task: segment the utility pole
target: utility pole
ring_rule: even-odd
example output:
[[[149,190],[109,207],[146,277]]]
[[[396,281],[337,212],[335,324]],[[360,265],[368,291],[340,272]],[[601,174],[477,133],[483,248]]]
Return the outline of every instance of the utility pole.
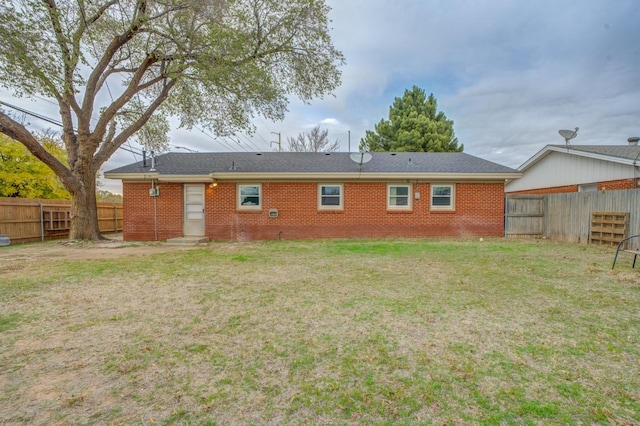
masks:
[[[270,132],[278,136],[278,140],[277,142],[273,141],[270,142],[270,147],[271,145],[271,144],[276,143],[278,144],[278,152],[281,152],[281,133],[279,132]]]

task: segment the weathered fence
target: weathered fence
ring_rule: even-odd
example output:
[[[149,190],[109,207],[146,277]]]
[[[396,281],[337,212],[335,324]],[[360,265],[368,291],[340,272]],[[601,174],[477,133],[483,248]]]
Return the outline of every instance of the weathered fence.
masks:
[[[628,236],[640,234],[640,189],[625,190],[571,193],[559,194],[547,194],[543,196],[543,222],[542,231],[539,235],[529,231],[539,226],[540,217],[530,211],[531,195],[508,195],[505,210],[505,235],[510,236],[537,235],[560,241],[579,243],[588,243],[589,239],[592,216],[593,212],[629,212]],[[526,212],[530,215],[523,214],[517,217],[517,212]]]
[[[42,241],[52,239],[68,238],[70,223],[70,210],[71,202],[66,200],[29,199],[12,198],[0,198],[0,233],[8,236],[12,243],[17,242]],[[122,204],[116,203],[98,203],[97,208],[99,226],[102,233],[121,232],[123,223],[123,215]]]
[[[544,232],[545,200],[544,195],[511,195],[507,197],[505,207],[505,236],[543,236]]]

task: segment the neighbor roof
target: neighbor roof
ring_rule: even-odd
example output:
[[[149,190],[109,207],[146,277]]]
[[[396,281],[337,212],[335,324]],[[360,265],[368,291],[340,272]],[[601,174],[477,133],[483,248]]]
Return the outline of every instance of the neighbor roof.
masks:
[[[472,179],[488,178],[495,179],[517,178],[521,175],[518,171],[465,153],[400,153],[379,152],[371,153],[371,160],[362,164],[350,158],[360,159],[360,154],[352,154],[344,152],[328,153],[267,152],[269,153],[166,153],[155,158],[155,170],[151,170],[151,161],[147,159],[146,166],[139,162],[106,172],[104,177],[124,180],[149,179],[193,181],[204,178],[209,179],[289,178],[293,179],[352,178],[447,178],[466,177]]]
[[[640,146],[626,145],[548,145],[520,166],[518,170],[523,172],[553,152],[559,152],[567,154],[597,159],[630,165],[633,165],[640,155]]]

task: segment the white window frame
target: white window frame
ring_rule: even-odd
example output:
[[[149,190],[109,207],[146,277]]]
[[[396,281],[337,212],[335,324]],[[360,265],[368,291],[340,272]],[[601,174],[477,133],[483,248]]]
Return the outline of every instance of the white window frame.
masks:
[[[318,183],[318,193],[317,206],[318,210],[344,210],[344,184],[326,183]],[[340,194],[338,195],[339,201],[339,205],[322,205],[322,197],[323,199],[322,189],[322,188],[326,187],[340,187]],[[330,195],[332,197],[336,196]]]
[[[237,184],[237,210],[261,210],[262,208],[263,195],[262,190],[262,185],[258,183],[248,183],[244,184]],[[256,205],[241,205],[241,196],[242,188],[246,187],[258,187],[258,197],[259,203]]]
[[[582,184],[578,185],[578,192],[597,192],[598,190],[598,183],[590,183],[588,184]]]
[[[455,210],[455,184],[445,183],[432,183],[430,186],[430,210],[447,211],[451,211]],[[434,197],[434,192],[436,188],[440,188],[443,187],[448,187],[451,189],[449,197],[450,199],[450,205],[434,205],[433,201]]]
[[[412,184],[391,183],[387,183],[387,210],[398,211],[405,211],[412,210],[412,202],[413,198],[412,191]],[[407,201],[407,205],[391,205],[391,188],[395,187],[404,187],[408,188]]]

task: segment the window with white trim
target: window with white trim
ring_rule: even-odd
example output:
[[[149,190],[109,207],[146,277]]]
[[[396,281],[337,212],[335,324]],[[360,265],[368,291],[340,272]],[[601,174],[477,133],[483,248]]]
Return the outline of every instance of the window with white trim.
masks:
[[[238,209],[243,210],[258,210],[262,208],[261,184],[237,184],[237,195]]]
[[[323,210],[343,210],[343,184],[318,184],[318,209]]]
[[[431,184],[431,200],[430,205],[432,210],[454,210],[455,206],[455,186],[452,184]]]
[[[589,184],[582,184],[578,186],[578,192],[594,192],[598,190],[598,184],[596,183],[593,183]]]
[[[387,209],[392,210],[409,210],[412,208],[411,195],[411,184],[387,184]]]

